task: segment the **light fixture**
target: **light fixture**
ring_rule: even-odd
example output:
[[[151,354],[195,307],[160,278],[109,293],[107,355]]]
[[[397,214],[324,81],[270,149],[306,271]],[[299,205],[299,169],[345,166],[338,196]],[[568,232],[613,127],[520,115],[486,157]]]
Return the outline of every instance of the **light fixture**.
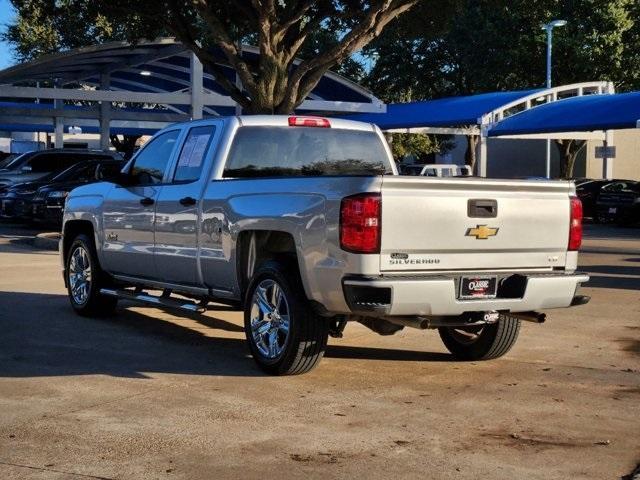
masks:
[[[140,75],[145,76],[150,76],[153,74],[150,71],[146,70],[142,70],[141,72],[140,70]]]

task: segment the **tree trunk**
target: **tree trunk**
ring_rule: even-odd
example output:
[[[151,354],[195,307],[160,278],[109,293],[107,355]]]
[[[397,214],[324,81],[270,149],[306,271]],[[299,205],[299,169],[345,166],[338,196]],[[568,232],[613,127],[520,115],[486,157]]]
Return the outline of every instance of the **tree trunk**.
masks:
[[[467,147],[465,153],[465,164],[469,166],[472,172],[475,172],[476,157],[477,147],[479,139],[479,135],[466,135],[467,143]]]
[[[575,164],[578,155],[586,146],[586,141],[582,140],[563,139],[554,141],[560,154],[560,178],[567,179],[573,178]]]
[[[122,135],[121,138],[117,135],[111,135],[110,138],[112,144],[117,151],[123,154],[124,159],[126,160],[130,159],[135,151],[136,143],[142,137],[139,135]]]
[[[195,53],[220,86],[249,114],[290,114],[303,102],[330,68],[344,61],[379,35],[388,23],[415,5],[420,0],[379,0],[369,3],[368,8],[340,7],[331,2],[318,2],[311,0],[293,2],[257,1],[228,2],[238,10],[230,9],[234,14],[241,12],[247,24],[257,35],[257,42],[260,52],[257,62],[249,62],[242,55],[237,27],[229,27],[237,17],[222,17],[215,1],[200,0],[192,2],[193,9],[185,9],[182,2],[171,0],[169,4],[169,15],[163,17],[166,28]],[[326,19],[341,16],[351,27],[346,29],[338,42],[312,57],[298,61],[296,57],[304,45],[309,43],[312,34],[326,28]],[[242,85],[238,87],[227,75],[221,65],[221,59],[202,43],[200,37],[204,37],[223,54],[226,61],[235,71]]]

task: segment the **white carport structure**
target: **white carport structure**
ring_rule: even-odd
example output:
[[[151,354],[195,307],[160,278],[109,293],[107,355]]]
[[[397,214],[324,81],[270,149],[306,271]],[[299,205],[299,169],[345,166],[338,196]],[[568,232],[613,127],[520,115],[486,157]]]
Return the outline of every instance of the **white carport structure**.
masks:
[[[233,115],[239,110],[237,104],[219,85],[210,71],[202,65],[196,56],[180,43],[169,37],[153,41],[134,44],[115,42],[50,55],[0,71],[0,130],[11,131],[54,132],[56,146],[61,146],[65,128],[78,125],[85,132],[100,133],[102,148],[108,147],[110,133],[149,134],[171,123],[210,116]],[[334,73],[327,73],[297,111],[323,113],[341,113],[386,112],[386,106],[380,100],[358,85]],[[225,62],[222,53],[213,51],[214,56],[220,58],[217,69],[230,79],[235,79],[235,71]],[[243,55],[250,61],[257,58],[259,51],[256,47],[242,45]]]
[[[485,177],[487,173],[488,150],[487,143],[488,138],[512,138],[595,139],[612,144],[612,131],[561,131],[545,133],[523,133],[507,135],[490,135],[491,130],[511,116],[535,109],[541,106],[570,98],[591,95],[605,95],[614,94],[613,83],[600,81],[567,85],[546,89],[538,89],[523,91],[499,92],[389,105],[386,113],[353,115],[347,118],[375,123],[384,131],[392,133],[419,133],[453,135],[474,135],[479,136],[476,155],[477,161],[476,169],[479,176]]]

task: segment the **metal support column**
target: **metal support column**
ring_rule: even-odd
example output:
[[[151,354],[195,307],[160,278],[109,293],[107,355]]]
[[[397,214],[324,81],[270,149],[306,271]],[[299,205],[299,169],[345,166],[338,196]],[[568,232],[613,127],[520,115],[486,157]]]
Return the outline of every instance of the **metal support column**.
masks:
[[[105,101],[100,101],[100,116],[99,120],[100,130],[100,148],[107,151],[110,147],[110,131],[111,109],[111,102]],[[100,90],[110,90],[110,74],[102,74],[100,77]]]
[[[54,138],[54,144],[55,148],[63,148],[64,144],[64,119],[61,117],[55,117]]]
[[[63,148],[64,138],[64,118],[56,116],[54,119],[54,144],[55,148]],[[54,109],[56,110],[64,108],[64,102],[58,99],[54,99]],[[54,82],[54,88],[58,88],[59,84],[57,78]]]
[[[196,54],[191,51],[190,58],[190,70],[191,92],[191,120],[203,119],[203,66]]]
[[[480,132],[478,141],[477,145],[476,158],[476,175],[480,177],[487,177],[487,167],[488,159],[487,154],[488,128],[483,117],[480,127]]]
[[[603,142],[604,150],[604,155],[602,161],[603,175],[602,173],[603,179],[613,180],[613,158],[608,157],[608,147],[613,146],[613,130],[605,130],[605,138]]]

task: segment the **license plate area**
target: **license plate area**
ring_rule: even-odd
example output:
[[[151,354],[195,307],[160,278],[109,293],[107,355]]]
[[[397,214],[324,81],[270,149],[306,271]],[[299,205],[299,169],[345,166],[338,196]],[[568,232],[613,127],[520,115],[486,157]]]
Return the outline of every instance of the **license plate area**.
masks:
[[[497,292],[497,276],[464,276],[460,278],[459,285],[459,293],[458,298],[463,300],[478,299],[489,299],[496,298]]]

